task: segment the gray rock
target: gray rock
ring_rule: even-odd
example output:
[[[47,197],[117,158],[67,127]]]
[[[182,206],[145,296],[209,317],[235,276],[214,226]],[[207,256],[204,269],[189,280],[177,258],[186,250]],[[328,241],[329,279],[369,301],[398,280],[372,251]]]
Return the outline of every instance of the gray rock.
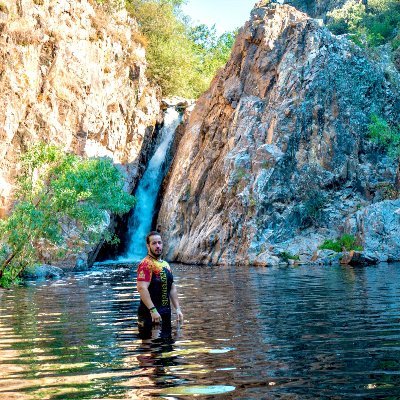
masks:
[[[317,258],[314,262],[318,264],[328,265],[335,264],[339,264],[343,255],[344,254],[340,252],[336,252],[332,250],[318,250],[317,254]]]
[[[29,280],[53,279],[58,279],[65,274],[61,268],[50,265],[45,264],[41,265],[31,266],[25,269],[22,275],[23,278]]]
[[[78,257],[75,264],[74,271],[84,271],[88,270],[89,266],[88,265],[87,256],[85,253],[85,257]]]
[[[374,265],[378,263],[379,259],[376,257],[370,254],[364,252],[356,251],[351,251],[343,256],[341,262],[349,265],[356,266]]]
[[[364,250],[368,257],[376,258],[380,261],[396,261],[400,260],[400,215],[398,211],[400,207],[400,199],[398,200],[387,200],[373,204],[358,212],[356,216],[357,222],[357,226],[364,243]]]

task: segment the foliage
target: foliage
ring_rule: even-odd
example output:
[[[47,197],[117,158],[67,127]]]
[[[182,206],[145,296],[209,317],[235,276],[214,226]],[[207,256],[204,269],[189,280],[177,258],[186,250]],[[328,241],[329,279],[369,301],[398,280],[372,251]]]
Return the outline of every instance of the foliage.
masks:
[[[339,238],[335,240],[331,240],[329,239],[324,241],[319,247],[319,249],[323,249],[332,250],[338,252],[340,252],[344,250],[349,251],[354,250],[361,251],[363,250],[362,246],[357,245],[357,239],[352,235],[348,234],[344,234]]]
[[[388,153],[390,157],[396,158],[400,158],[400,125],[396,127],[390,126],[388,122],[384,119],[375,114],[371,114],[371,122],[368,126],[369,136],[373,142],[383,147]]]
[[[397,188],[395,184],[387,182],[382,182],[377,185],[377,186],[384,200],[394,200],[400,198],[400,192],[398,188]]]
[[[319,190],[312,189],[305,193],[305,200],[302,205],[301,214],[301,227],[305,228],[314,224],[317,224],[318,220],[320,219],[322,214],[322,210],[326,204],[327,200],[325,195]]]
[[[353,40],[359,45],[376,46],[390,42],[395,50],[397,41],[395,37],[400,25],[400,2],[397,0],[369,0],[367,5],[355,0],[348,0],[341,8],[333,10],[326,15],[329,17],[328,27],[334,34],[343,34],[348,33]]]
[[[104,231],[108,218],[108,213],[126,213],[134,203],[134,198],[123,190],[123,176],[109,159],[84,159],[72,154],[67,154],[57,147],[40,143],[23,155],[21,161],[21,172],[18,182],[15,206],[7,219],[0,221],[0,279],[13,280],[18,277],[26,266],[37,263],[43,258],[43,254],[49,254],[52,261],[80,251],[86,246],[94,244],[102,238],[112,240],[111,235]]]
[[[293,255],[289,252],[284,251],[279,254],[280,258],[282,258],[285,262],[289,262],[287,261],[292,260],[299,261],[300,259],[299,255]]]
[[[196,98],[207,89],[218,68],[225,64],[229,56],[234,37],[234,33],[226,33],[218,37],[214,28],[207,28],[204,24],[197,27],[188,27],[188,18],[183,15],[180,8],[183,1],[179,0],[126,0],[126,7],[133,17],[138,21],[141,32],[146,38],[148,42],[146,56],[149,64],[148,69],[149,78],[161,87],[164,95],[178,95],[191,98]]]

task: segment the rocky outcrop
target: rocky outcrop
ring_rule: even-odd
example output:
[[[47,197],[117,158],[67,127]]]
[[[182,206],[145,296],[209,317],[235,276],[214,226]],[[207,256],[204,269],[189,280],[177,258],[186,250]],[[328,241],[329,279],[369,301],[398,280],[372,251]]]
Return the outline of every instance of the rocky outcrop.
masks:
[[[324,19],[329,11],[332,11],[333,9],[340,8],[346,3],[346,0],[287,0],[282,1],[276,1],[278,2],[290,5],[314,18]],[[361,2],[364,0],[358,0]]]
[[[365,254],[380,261],[396,261],[400,260],[400,200],[386,200],[369,206],[358,212],[353,220],[352,228],[353,232],[358,233],[362,241]]]
[[[382,197],[382,184],[394,184],[396,172],[396,164],[370,143],[367,136],[367,127],[374,112],[395,123],[399,116],[399,98],[379,67],[370,63],[360,49],[346,39],[334,37],[327,29],[290,6],[273,4],[254,8],[251,19],[240,31],[229,62],[213,81],[210,90],[199,99],[191,116],[173,164],[158,220],[164,232],[168,259],[189,263],[237,263],[263,265],[277,263],[282,252],[298,255],[303,262],[309,261],[324,238],[332,238],[344,232],[347,218]]]
[[[145,75],[146,64],[144,48],[136,24],[123,9],[108,12],[88,0],[18,0],[3,0],[0,15],[0,212],[3,216],[10,207],[14,182],[19,168],[18,161],[20,156],[33,142],[44,141],[62,146],[66,150],[84,156],[108,156],[126,172],[126,190],[132,189],[136,177],[141,153],[149,141],[160,109],[157,91],[148,84]]]

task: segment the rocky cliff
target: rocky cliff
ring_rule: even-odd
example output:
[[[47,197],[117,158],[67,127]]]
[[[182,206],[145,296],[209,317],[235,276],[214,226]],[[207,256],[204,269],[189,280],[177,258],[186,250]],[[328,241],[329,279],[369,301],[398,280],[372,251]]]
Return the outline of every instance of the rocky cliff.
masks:
[[[252,12],[251,19],[239,32],[230,60],[213,81],[210,90],[199,99],[191,116],[173,164],[158,220],[164,231],[168,259],[189,263],[237,263],[263,265],[278,263],[283,252],[295,254],[303,261],[309,261],[323,240],[335,237],[348,230],[355,233],[361,243],[365,240],[358,217],[362,211],[367,215],[370,204],[383,200],[395,181],[396,163],[382,153],[368,141],[367,128],[372,114],[377,113],[390,122],[399,122],[399,97],[379,66],[369,62],[360,49],[346,39],[333,36],[328,30],[291,6],[272,4],[265,6],[259,4]],[[399,224],[399,216],[391,209],[393,224]],[[384,234],[379,241],[388,241]],[[380,250],[367,247],[370,252]]]
[[[279,2],[290,5],[314,18],[318,18],[323,19],[326,17],[327,12],[331,11],[334,9],[342,7],[346,2],[346,0],[285,0]],[[366,0],[358,0],[361,2]]]
[[[88,0],[1,0],[0,7],[0,213],[4,215],[9,208],[20,155],[32,143],[44,141],[60,145],[66,150],[85,156],[109,156],[126,171],[127,190],[132,187],[138,169],[140,154],[149,141],[160,109],[157,91],[148,84],[145,75],[146,64],[144,48],[136,24],[123,9],[108,12]]]

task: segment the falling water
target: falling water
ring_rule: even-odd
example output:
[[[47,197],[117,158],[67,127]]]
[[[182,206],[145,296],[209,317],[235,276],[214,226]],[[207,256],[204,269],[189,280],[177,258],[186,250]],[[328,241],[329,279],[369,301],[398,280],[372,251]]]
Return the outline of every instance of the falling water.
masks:
[[[146,255],[147,251],[145,243],[145,236],[151,230],[151,226],[154,214],[156,201],[161,184],[166,172],[166,160],[176,129],[180,122],[180,114],[172,107],[167,109],[164,118],[164,125],[161,131],[161,138],[160,143],[151,159],[145,172],[139,184],[135,194],[137,201],[134,212],[129,221],[129,245],[126,257],[129,259],[137,260]]]

